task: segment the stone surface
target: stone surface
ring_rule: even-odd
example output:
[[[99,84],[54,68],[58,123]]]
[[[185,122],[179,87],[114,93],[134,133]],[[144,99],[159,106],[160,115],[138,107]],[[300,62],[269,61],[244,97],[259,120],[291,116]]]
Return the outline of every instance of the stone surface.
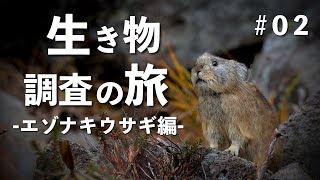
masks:
[[[102,179],[101,176],[106,174],[101,173],[100,168],[106,168],[107,164],[102,156],[96,151],[90,151],[82,146],[74,142],[67,140],[62,139],[58,139],[58,140],[50,142],[40,154],[36,162],[36,170],[34,174],[34,179],[50,179],[63,178],[70,177],[72,169],[75,173],[75,177],[93,177],[92,173],[97,176],[94,177]],[[68,143],[70,148],[70,153],[62,153],[61,148],[61,143]]]
[[[302,37],[290,35],[291,31],[288,35],[279,37],[274,35],[269,35],[266,40],[263,46],[262,53],[256,58],[252,68],[253,69],[252,78],[259,88],[267,98],[274,98],[275,104],[280,104],[283,100],[284,97],[288,95],[287,100],[289,105],[288,107],[290,113],[295,111],[298,107],[302,105],[306,98],[313,94],[319,89],[320,75],[319,73],[320,69],[320,60],[319,58],[320,54],[319,50],[320,46],[320,40],[318,40],[311,34],[307,37]]]
[[[0,135],[0,149],[1,153],[0,164],[2,168],[0,168],[0,174],[9,179],[20,177],[32,177],[33,169],[35,166],[36,155],[31,145],[31,141],[34,136],[33,132],[22,132],[18,129],[13,129],[12,127],[14,124],[23,127],[27,126],[22,124],[22,120],[27,119],[33,119],[33,117],[29,115],[21,101],[14,97],[0,90],[0,112],[1,116],[0,121],[0,133],[5,129],[8,131],[5,133]],[[43,138],[39,135],[38,138],[40,140]]]
[[[297,163],[294,163],[290,164],[281,169],[276,173],[272,175],[272,176],[267,179],[269,180],[312,180],[312,178],[307,174],[306,173],[301,166]]]
[[[279,127],[279,131],[284,135],[280,138],[284,148],[283,157],[283,166],[296,162],[302,164],[307,173],[311,176],[316,179],[320,178],[319,166],[320,166],[320,130],[320,92],[317,92],[314,96],[310,97],[298,112],[289,117],[285,123]]]
[[[206,175],[202,175],[201,178],[204,179],[208,178],[209,179],[217,179],[221,180],[234,179],[248,179],[249,177],[253,177],[256,171],[256,166],[251,162],[241,158],[234,156],[230,155],[229,153],[217,151],[215,150],[210,150],[210,151],[204,158],[202,162],[202,165]]]
[[[48,120],[53,116],[50,117],[44,114],[41,116],[37,117],[30,115],[23,103],[16,97],[10,95],[3,91],[0,91],[0,112],[1,116],[0,121],[0,152],[3,156],[0,157],[0,174],[7,179],[22,178],[20,177],[32,178],[36,166],[37,152],[33,145],[36,144],[38,149],[44,148],[47,144],[49,138],[51,138],[52,132],[48,135],[42,134],[48,127],[45,126],[38,120],[44,118]],[[65,135],[63,137],[77,143],[82,147],[89,150],[94,150],[98,143],[94,137],[78,131],[71,130]],[[13,129],[12,125],[18,125],[21,127],[25,127],[28,125],[23,124],[23,120],[37,120],[37,123],[31,126],[38,128],[38,132],[23,132],[19,129]],[[5,129],[7,132],[2,133]]]

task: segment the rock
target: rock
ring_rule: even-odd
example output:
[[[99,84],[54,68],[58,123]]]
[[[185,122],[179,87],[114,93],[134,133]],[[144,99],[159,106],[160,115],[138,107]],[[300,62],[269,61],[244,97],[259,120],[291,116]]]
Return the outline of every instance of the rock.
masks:
[[[319,58],[320,54],[318,50],[320,47],[320,41],[310,35],[308,37],[294,36],[288,32],[288,34],[280,37],[273,35],[268,36],[263,46],[262,53],[256,58],[252,68],[253,69],[252,78],[264,95],[268,98],[274,98],[275,105],[279,105],[287,95],[288,108],[289,113],[296,111],[303,103],[309,95],[314,94],[319,88],[320,77],[319,73],[320,69],[320,62]]]
[[[17,98],[6,93],[7,92],[0,91],[0,112],[1,116],[0,121],[0,152],[2,155],[0,158],[0,171],[1,177],[5,177],[5,179],[13,179],[17,178],[19,179],[23,178],[30,179],[33,177],[34,171],[36,166],[37,152],[33,145],[37,144],[37,148],[41,148],[45,146],[51,134],[45,135],[42,133],[49,127],[46,127],[39,121],[40,117],[37,118],[29,114],[23,103]],[[70,131],[64,137],[68,139],[71,139],[80,144],[85,148],[90,149],[98,144],[93,137],[83,133],[75,132]],[[38,127],[38,132],[23,132],[19,129],[13,129],[12,126],[17,125],[21,127],[26,127],[26,124],[23,124],[23,120],[37,120],[37,124],[33,124],[33,127]],[[46,118],[44,114],[42,118]],[[4,129],[6,132],[2,133]]]
[[[0,121],[0,133],[5,129],[8,131],[5,133],[0,135],[0,149],[1,153],[0,164],[4,167],[0,169],[0,174],[4,174],[9,179],[17,177],[32,177],[34,167],[35,167],[36,154],[31,145],[31,142],[36,136],[39,141],[44,137],[38,134],[41,133],[33,132],[21,132],[17,129],[12,129],[12,125],[19,125],[23,127],[27,126],[22,124],[22,120],[26,119],[35,119],[29,115],[21,101],[14,97],[0,90],[0,98],[1,102],[0,107],[0,112],[1,116]]]
[[[57,178],[68,177],[71,173],[72,168],[75,172],[75,176],[80,176],[85,177],[89,174],[95,172],[94,168],[106,168],[107,163],[103,161],[103,157],[101,157],[97,151],[89,151],[83,147],[76,143],[72,142],[68,140],[59,139],[55,141],[51,141],[41,153],[36,162],[36,167],[37,169],[34,175],[34,179],[55,179]],[[67,143],[63,145],[69,144],[69,152],[63,154],[61,150],[62,143]],[[104,174],[97,170],[98,171],[94,174],[100,178]]]
[[[283,167],[292,163],[297,163],[301,164],[308,174],[315,179],[320,179],[319,165],[320,167],[320,130],[320,91],[313,96],[308,99],[302,107],[299,112],[297,112],[288,118],[288,120],[282,125],[280,125],[279,130],[281,134],[284,134],[280,138],[284,148],[283,153]]]
[[[312,180],[312,178],[307,174],[306,173],[301,166],[297,163],[292,163],[288,165],[281,169],[276,173],[272,175],[272,176],[267,179],[269,180]]]
[[[205,176],[202,170],[202,174],[201,176],[201,171],[199,171],[201,178],[202,179],[207,179],[205,178],[212,179],[226,180],[229,179],[248,179],[249,177],[253,177],[256,171],[256,166],[251,162],[241,158],[234,156],[230,155],[229,153],[217,151],[218,150],[210,150],[210,151],[204,158],[202,162],[203,170],[204,170],[206,174]]]

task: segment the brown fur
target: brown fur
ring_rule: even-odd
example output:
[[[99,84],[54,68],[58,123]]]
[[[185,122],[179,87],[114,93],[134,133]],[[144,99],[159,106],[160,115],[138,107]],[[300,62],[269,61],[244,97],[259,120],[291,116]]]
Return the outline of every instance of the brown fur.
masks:
[[[203,132],[209,143],[212,148],[216,148],[220,150],[225,150],[231,153],[252,161],[260,166],[264,160],[268,146],[271,141],[272,135],[279,122],[267,101],[254,84],[246,81],[247,75],[247,70],[246,66],[233,60],[227,60],[206,53],[199,57],[191,73],[192,82],[195,90],[199,98],[199,118],[202,122]]]

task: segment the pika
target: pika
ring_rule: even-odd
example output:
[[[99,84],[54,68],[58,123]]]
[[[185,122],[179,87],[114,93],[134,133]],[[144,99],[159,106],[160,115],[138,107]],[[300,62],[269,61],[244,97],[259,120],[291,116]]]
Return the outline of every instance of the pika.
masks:
[[[262,94],[253,83],[247,82],[248,71],[247,67],[243,64],[234,60],[228,60],[214,56],[208,53],[205,53],[198,58],[196,63],[191,72],[191,78],[193,86],[199,100],[198,108],[199,112],[198,118],[201,120],[204,136],[210,144],[210,147],[229,152],[234,155],[244,158],[253,162],[259,167],[263,162],[275,128],[279,125],[279,121],[274,114],[270,105]]]

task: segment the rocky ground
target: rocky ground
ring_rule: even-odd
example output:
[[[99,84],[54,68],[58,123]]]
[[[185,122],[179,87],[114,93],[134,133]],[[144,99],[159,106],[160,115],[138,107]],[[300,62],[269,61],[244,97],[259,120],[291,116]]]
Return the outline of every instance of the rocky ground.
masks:
[[[177,146],[169,141],[152,138],[137,146],[130,146],[119,140],[107,145],[103,139],[82,134],[73,130],[61,139],[47,136],[42,133],[22,133],[12,129],[12,124],[22,124],[22,119],[37,119],[64,114],[81,117],[85,114],[99,114],[97,107],[87,110],[75,108],[63,109],[58,107],[48,110],[48,107],[28,108],[24,107],[24,97],[25,91],[23,81],[25,73],[47,73],[66,74],[77,71],[81,74],[92,75],[95,85],[107,81],[115,81],[122,85],[128,83],[119,72],[124,72],[132,62],[137,62],[142,66],[147,62],[157,62],[161,57],[171,64],[167,47],[168,43],[186,69],[190,69],[198,56],[207,51],[213,54],[243,62],[252,69],[251,79],[273,105],[275,111],[281,112],[280,117],[283,123],[279,128],[282,135],[278,140],[284,144],[282,168],[274,174],[266,173],[265,179],[319,179],[319,135],[319,113],[320,51],[320,23],[318,11],[319,3],[315,0],[310,1],[286,0],[281,2],[274,0],[261,2],[250,0],[230,1],[211,1],[207,0],[193,1],[141,1],[137,2],[130,0],[120,1],[91,1],[89,9],[87,2],[80,0],[72,1],[51,1],[17,6],[15,0],[8,4],[10,12],[3,11],[5,19],[3,24],[8,24],[1,34],[0,51],[0,101],[0,155],[0,177],[6,179],[29,179],[33,177],[39,179],[75,176],[84,178],[129,177],[147,179],[160,179],[165,176],[181,178],[188,177],[196,179],[245,179],[254,175],[256,170],[255,165],[243,159],[197,145],[186,145],[182,143]],[[55,57],[46,55],[47,47],[59,46],[46,38],[54,14],[62,16],[67,12],[73,12],[77,20],[87,21],[90,27],[85,34],[88,40],[82,46],[94,49],[89,57]],[[146,15],[150,21],[161,23],[161,48],[157,54],[129,54],[128,46],[122,42],[123,21],[130,15]],[[103,25],[112,26],[118,31],[117,46],[113,55],[106,55],[96,50],[97,44],[96,31]],[[275,14],[283,14],[289,19],[290,29],[285,36],[277,37],[271,31],[271,21]],[[306,37],[293,36],[292,31],[297,26],[292,19],[299,14],[305,14],[310,21],[306,27],[310,34]],[[264,36],[256,36],[254,31],[255,21],[259,14],[266,14],[269,22]],[[120,156],[118,152],[125,152],[125,157]],[[15,13],[20,14],[18,18],[12,17]],[[25,27],[22,34],[21,27]]]
[[[128,147],[129,151],[123,149],[119,149],[113,144],[110,150],[106,152],[106,143],[93,149],[86,149],[79,145],[65,140],[58,140],[49,144],[40,154],[37,160],[37,171],[36,178],[43,178],[52,179],[56,177],[69,176],[71,172],[78,172],[78,176],[103,178],[117,175],[122,178],[149,179],[176,178],[179,179],[243,179],[254,178],[256,175],[257,168],[253,163],[241,158],[219,151],[198,146],[190,146],[178,145],[167,140],[155,139],[150,141],[146,140],[144,146],[137,147],[129,145]],[[306,101],[306,102],[298,112],[289,117],[287,121],[278,128],[281,135],[279,139],[284,148],[281,169],[275,173],[267,172],[262,179],[276,180],[311,179],[318,179],[320,176],[318,169],[320,160],[319,152],[320,144],[319,140],[320,136],[318,129],[320,126],[320,113],[319,109],[320,101],[320,92],[317,93]],[[69,153],[61,153],[61,142],[69,142]],[[123,160],[119,157],[110,158],[114,155],[111,151],[115,148],[120,151],[125,156]],[[108,168],[115,172],[111,175]],[[93,164],[96,168],[91,167]],[[69,164],[73,164],[71,168]]]

